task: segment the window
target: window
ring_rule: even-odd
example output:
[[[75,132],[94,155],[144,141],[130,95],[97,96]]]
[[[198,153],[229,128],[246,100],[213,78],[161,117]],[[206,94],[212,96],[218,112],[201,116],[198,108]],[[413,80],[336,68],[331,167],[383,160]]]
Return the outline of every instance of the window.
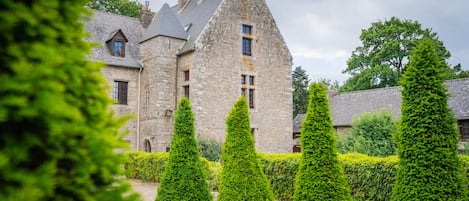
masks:
[[[123,42],[121,41],[115,41],[113,46],[113,50],[112,52],[113,56],[121,57],[125,57],[124,56]]]
[[[255,76],[251,75],[241,75],[241,95],[246,97],[248,101],[249,105],[250,108],[253,109],[255,104],[254,105],[255,95]]]
[[[119,30],[114,31],[111,33],[110,33],[109,37],[106,41],[106,44],[112,56],[119,57],[125,57],[125,46],[128,41],[121,29],[117,29]]]
[[[254,85],[254,76],[249,76],[249,85],[252,86]]]
[[[249,89],[249,106],[250,108],[254,108],[254,89]]]
[[[187,86],[183,86],[184,96],[188,98],[189,98],[189,85],[185,85]]]
[[[252,55],[251,50],[251,40],[252,39],[243,37],[242,44],[242,51],[243,55],[250,56]]]
[[[183,72],[184,74],[184,81],[189,81],[190,79],[190,74],[188,70]]]
[[[246,75],[241,75],[241,84],[244,84],[242,85],[246,84]]]
[[[246,25],[242,25],[242,31],[243,35],[242,40],[242,54],[247,56],[251,56],[252,54],[252,26]]]
[[[145,141],[144,139],[144,151],[147,152],[151,152],[151,145],[150,141],[146,139]]]
[[[116,81],[114,81],[113,92],[113,98],[116,104],[121,104],[126,105],[127,103],[128,84],[128,82]]]
[[[250,34],[248,35],[252,34],[252,26],[246,25],[242,25],[242,30],[243,34]]]
[[[459,122],[458,120],[459,127],[461,138],[461,140],[465,141],[469,141],[469,120],[460,120]]]

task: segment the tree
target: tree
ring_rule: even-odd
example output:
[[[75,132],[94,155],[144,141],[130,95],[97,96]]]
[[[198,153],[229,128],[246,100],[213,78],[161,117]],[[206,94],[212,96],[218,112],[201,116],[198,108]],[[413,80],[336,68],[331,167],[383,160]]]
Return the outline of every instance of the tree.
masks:
[[[62,201],[79,200],[135,200],[136,195],[128,191],[130,187],[117,175],[121,174],[121,166],[125,159],[123,154],[116,153],[116,149],[125,147],[123,136],[118,130],[125,120],[115,118],[110,107],[112,101],[107,92],[106,84],[101,72],[101,65],[87,60],[91,45],[83,40],[86,35],[81,21],[88,12],[85,6],[86,0],[68,1],[55,0],[39,1],[25,1],[5,0],[0,2],[0,63],[0,152],[0,200],[58,200]]]
[[[342,167],[338,160],[337,146],[330,111],[326,86],[320,83],[313,83],[310,87],[310,98],[306,115],[301,128],[301,134],[300,141],[302,149],[302,155],[299,168],[297,173],[295,186],[294,199],[298,201],[309,200],[352,200],[351,194]]]
[[[183,201],[198,200],[202,201],[204,200],[211,201],[212,197],[207,182],[207,178],[200,159],[199,150],[195,139],[194,116],[191,110],[189,99],[183,98],[179,103],[175,118],[174,133],[171,145],[171,149],[169,159],[164,172],[162,181],[157,193],[156,201],[169,201],[178,200]]]
[[[89,8],[102,11],[109,12],[121,15],[132,17],[138,17],[141,10],[142,6],[139,2],[135,1],[123,0],[91,0],[86,4]]]
[[[353,120],[352,127],[350,133],[344,141],[340,147],[339,145],[339,150],[344,153],[355,152],[366,154],[372,156],[378,156],[383,157],[395,154],[396,148],[396,144],[392,137],[397,133],[397,124],[394,120],[392,115],[384,110],[378,113],[363,113],[360,117]]]
[[[266,176],[264,174],[256,155],[253,136],[251,134],[251,130],[249,120],[249,115],[247,102],[245,98],[241,97],[235,104],[226,121],[227,125],[227,133],[226,140],[222,148],[222,168],[218,199],[220,201],[231,201],[235,200],[244,201],[251,200],[274,201],[273,194]]]
[[[402,115],[401,130],[398,140],[398,153],[399,161],[396,182],[393,189],[392,200],[468,200],[467,193],[467,184],[463,175],[462,165],[457,155],[458,139],[458,133],[454,125],[455,120],[447,104],[448,95],[444,83],[444,74],[445,65],[441,60],[432,40],[422,40],[411,55],[409,64],[401,82],[402,89]]]
[[[307,106],[309,97],[308,91],[309,81],[310,81],[306,72],[301,66],[297,66],[294,70],[292,75],[293,97],[293,117],[295,117],[299,114],[303,114],[306,113]]]
[[[393,17],[383,22],[379,21],[374,23],[367,29],[363,30],[360,36],[363,45],[356,48],[347,62],[347,68],[342,72],[352,75],[341,88],[341,91],[350,91],[377,88],[392,86],[397,86],[399,78],[405,72],[408,61],[408,57],[415,48],[417,42],[424,38],[429,38],[436,48],[436,52],[438,59],[445,63],[445,60],[449,58],[450,54],[446,49],[442,41],[439,40],[437,34],[430,29],[422,29],[421,25],[416,21],[406,20],[401,20],[395,17]],[[449,64],[445,66],[448,73],[448,78],[451,76]]]
[[[317,82],[319,82],[327,86],[329,90],[336,91],[338,91],[340,87],[340,85],[338,81],[337,80],[331,81],[333,80],[325,78],[321,78],[317,80],[319,81]]]

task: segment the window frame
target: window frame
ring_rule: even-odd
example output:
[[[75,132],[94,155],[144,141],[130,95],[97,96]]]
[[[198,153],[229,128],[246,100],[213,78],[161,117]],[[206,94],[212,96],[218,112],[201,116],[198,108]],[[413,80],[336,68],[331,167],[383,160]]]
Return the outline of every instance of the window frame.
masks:
[[[246,56],[252,56],[252,40],[251,38],[243,37],[242,40],[242,54]]]
[[[183,93],[184,97],[190,98],[190,86],[188,85],[184,85],[183,88]]]
[[[128,82],[115,80],[114,82],[113,89],[113,99],[115,103],[116,104],[123,105],[127,105],[128,103]]]

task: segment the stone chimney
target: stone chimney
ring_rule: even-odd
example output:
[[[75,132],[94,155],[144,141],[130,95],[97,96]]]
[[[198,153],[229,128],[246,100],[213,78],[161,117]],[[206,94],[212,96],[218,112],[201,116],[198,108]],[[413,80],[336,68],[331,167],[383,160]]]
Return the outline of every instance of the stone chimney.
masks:
[[[178,4],[177,7],[178,5],[178,10],[181,10],[189,0],[178,0]]]
[[[150,24],[152,20],[152,14],[150,9],[149,8],[149,1],[145,1],[145,5],[142,6],[142,9],[139,14],[139,18],[140,22],[144,28],[147,28]]]

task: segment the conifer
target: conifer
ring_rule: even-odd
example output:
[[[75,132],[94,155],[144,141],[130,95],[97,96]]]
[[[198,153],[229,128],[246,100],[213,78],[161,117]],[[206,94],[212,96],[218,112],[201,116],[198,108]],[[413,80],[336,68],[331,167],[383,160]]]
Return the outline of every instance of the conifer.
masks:
[[[310,98],[307,111],[306,116],[302,124],[300,141],[302,149],[302,155],[298,172],[296,178],[294,197],[295,201],[316,200],[335,200],[337,201],[352,200],[349,188],[342,167],[338,160],[337,142],[334,133],[327,95],[327,87],[320,83],[313,83],[310,87]]]
[[[172,139],[169,160],[164,171],[162,181],[157,193],[156,201],[191,201],[195,200],[202,201],[211,201],[212,197],[207,183],[206,172],[204,171],[202,163],[200,159],[199,150],[195,137],[194,118],[189,99],[184,98],[179,102],[175,117],[174,134]]]
[[[272,191],[266,176],[264,174],[256,155],[253,136],[251,134],[248,107],[246,99],[242,96],[235,104],[227,119],[227,133],[226,140],[222,148],[222,169],[218,200],[221,201],[270,201],[274,200]]]
[[[399,162],[396,181],[393,189],[392,200],[462,200],[468,200],[466,183],[462,174],[461,163],[457,155],[458,139],[458,133],[455,127],[455,119],[447,105],[448,94],[444,84],[443,70],[446,64],[439,59],[432,42],[424,39],[417,46],[410,58],[410,62],[401,82],[402,88],[402,103],[401,130],[398,140],[398,152]]]

